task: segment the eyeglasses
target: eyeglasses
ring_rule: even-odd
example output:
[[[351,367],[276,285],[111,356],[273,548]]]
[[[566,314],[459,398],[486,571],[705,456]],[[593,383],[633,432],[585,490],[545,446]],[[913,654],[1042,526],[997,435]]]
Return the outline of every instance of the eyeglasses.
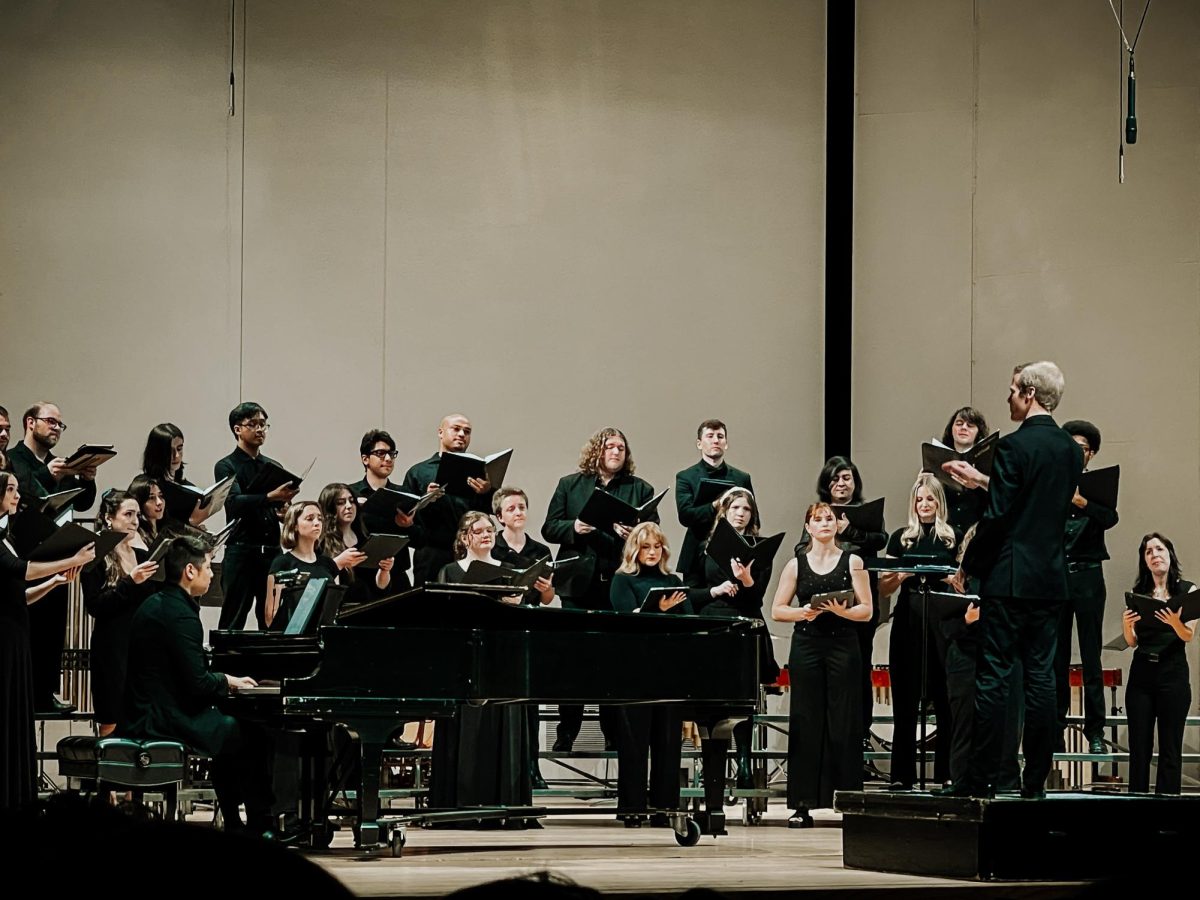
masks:
[[[67,425],[62,421],[53,417],[39,417],[34,417],[35,421],[45,421],[50,428],[64,432],[67,430]]]
[[[378,449],[370,451],[368,455],[376,458],[380,460],[389,459],[394,460],[398,458],[398,452],[389,450]]]
[[[269,423],[259,420],[251,421],[239,423],[238,427],[242,427],[257,431],[268,431],[271,427]]]

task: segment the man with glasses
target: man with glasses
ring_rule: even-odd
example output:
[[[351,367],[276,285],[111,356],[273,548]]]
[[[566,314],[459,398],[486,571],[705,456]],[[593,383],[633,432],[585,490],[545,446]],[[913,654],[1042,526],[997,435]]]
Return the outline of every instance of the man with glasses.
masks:
[[[77,511],[86,511],[96,500],[95,467],[89,467],[76,474],[64,472],[64,458],[54,455],[53,451],[67,427],[57,405],[40,401],[27,409],[22,417],[24,438],[8,450],[9,465],[16,476],[25,505],[49,494],[79,488],[82,492],[70,504]],[[62,655],[65,643],[68,614],[68,589],[65,585],[54,589],[37,603],[29,607],[34,686],[35,711],[66,713],[75,707],[62,701],[56,695],[60,685]],[[17,553],[26,554],[32,547],[21,540],[20,528],[13,535]]]
[[[497,487],[483,479],[467,479],[472,492],[470,498],[448,493],[418,512],[413,584],[420,585],[434,581],[443,566],[454,561],[453,548],[459,522],[466,512],[474,510],[490,514],[492,497]],[[435,481],[441,454],[445,452],[466,452],[470,444],[472,429],[470,421],[460,413],[444,417],[438,428],[439,450],[429,458],[410,467],[405,476],[402,487],[405,492],[420,495],[439,488]]]
[[[229,413],[229,426],[238,443],[231,454],[215,463],[214,472],[217,481],[233,474],[235,480],[224,506],[227,521],[237,520],[241,523],[226,543],[221,581],[224,598],[219,621],[220,629],[244,629],[252,604],[261,630],[265,627],[266,582],[271,561],[280,551],[280,513],[298,493],[298,486],[288,483],[263,494],[251,494],[248,490],[270,459],[260,452],[269,430],[268,415],[262,406],[253,402],[242,402]]]
[[[380,489],[388,488],[399,490],[390,480],[397,456],[396,445],[389,433],[383,430],[373,429],[365,433],[360,443],[360,454],[364,472],[364,479],[348,485],[356,497],[364,501]],[[361,516],[368,534],[399,534],[413,537],[412,528],[415,518],[397,509],[393,518],[363,509]],[[407,573],[412,560],[407,545],[397,554],[391,574],[392,581],[390,590],[398,591],[404,590],[412,586]]]

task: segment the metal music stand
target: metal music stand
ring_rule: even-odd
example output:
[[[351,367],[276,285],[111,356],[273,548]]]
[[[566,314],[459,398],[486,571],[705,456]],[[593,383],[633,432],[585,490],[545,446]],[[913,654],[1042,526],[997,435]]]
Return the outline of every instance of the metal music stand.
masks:
[[[864,568],[869,571],[913,574],[919,577],[918,589],[921,599],[921,636],[919,693],[918,786],[923,791],[926,786],[927,752],[926,748],[927,728],[929,631],[929,595],[931,591],[931,579],[936,578],[940,579],[957,572],[957,567],[935,563],[936,557],[929,555],[912,555],[896,559],[877,559],[864,561]]]

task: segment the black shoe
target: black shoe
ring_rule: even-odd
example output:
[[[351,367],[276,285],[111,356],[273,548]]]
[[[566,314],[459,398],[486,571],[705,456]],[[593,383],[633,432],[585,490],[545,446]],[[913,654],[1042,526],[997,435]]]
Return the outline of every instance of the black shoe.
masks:
[[[409,751],[417,749],[418,744],[403,739],[400,735],[396,735],[391,742],[392,746],[401,750]]]
[[[63,715],[77,710],[75,705],[61,700],[52,693],[48,698],[44,698],[41,702],[36,705],[36,713]]]
[[[892,782],[884,787],[884,790],[891,792],[911,792],[913,789],[913,784],[902,782]]]
[[[531,772],[531,785],[534,790],[548,790],[548,784],[540,772],[535,766]]]
[[[940,797],[963,798],[991,798],[995,795],[991,788],[978,786],[965,781],[954,783],[945,787],[931,789],[931,795]]]
[[[788,821],[788,828],[812,828],[815,824],[813,818],[806,811],[798,811],[791,816]]]
[[[1105,743],[1102,737],[1094,737],[1089,740],[1089,754],[1102,754],[1106,753]]]
[[[552,752],[559,753],[568,753],[572,752],[573,746],[573,739],[569,739],[562,737],[558,737],[552,746]]]
[[[1046,793],[1044,789],[1038,789],[1022,787],[1020,791],[1020,798],[1025,799],[1040,800],[1046,798]]]

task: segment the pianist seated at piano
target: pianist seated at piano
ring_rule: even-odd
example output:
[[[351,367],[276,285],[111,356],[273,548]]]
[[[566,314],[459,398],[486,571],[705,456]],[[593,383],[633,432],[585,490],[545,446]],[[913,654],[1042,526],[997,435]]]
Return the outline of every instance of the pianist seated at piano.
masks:
[[[682,716],[676,704],[643,704],[619,707],[618,768],[618,810],[627,827],[640,827],[650,809],[661,811],[679,808]],[[661,597],[658,612],[692,612],[689,594],[680,576],[669,569],[670,550],[663,531],[654,522],[643,522],[632,529],[625,542],[621,563],[611,581],[610,598],[613,609],[619,612],[633,613],[641,609],[651,589],[678,586],[678,590]],[[652,825],[666,824],[665,817],[660,811]]]
[[[365,554],[353,547],[344,549],[335,557],[323,555],[318,549],[324,526],[320,507],[316,501],[299,501],[292,504],[285,512],[280,540],[282,552],[271,562],[267,579],[265,619],[268,629],[275,631],[285,628],[290,614],[285,587],[281,583],[281,573],[298,571],[310,577],[325,577],[335,582],[343,570],[352,567],[365,559]]]
[[[254,679],[211,671],[205,657],[198,599],[208,591],[212,577],[210,542],[198,537],[175,537],[163,560],[165,585],[141,604],[131,621],[123,711],[116,734],[136,740],[173,740],[210,757],[212,782],[226,831],[246,830],[269,836],[272,830],[271,743],[265,732],[248,722],[242,722],[218,709],[217,702],[233,693],[256,686]],[[238,808],[244,803],[248,820],[243,824]]]
[[[318,501],[322,516],[322,533],[318,546],[319,554],[335,560],[346,550],[359,550],[366,542],[368,535],[362,518],[359,514],[359,504],[349,485],[342,483],[332,483],[322,489]],[[392,583],[391,574],[396,558],[388,557],[381,560],[377,568],[353,567],[341,568],[337,581],[348,590],[343,603],[352,604],[366,601],[386,594]]]
[[[439,721],[434,736],[429,802],[433,808],[441,809],[480,806],[528,806],[532,800],[530,749],[526,710],[519,704],[486,705],[482,706],[459,706],[450,720]],[[454,545],[457,561],[445,565],[438,574],[437,582],[445,584],[466,584],[466,570],[473,561],[500,566],[490,554],[495,542],[495,527],[489,515],[479,511],[469,511],[461,518]],[[517,827],[540,827],[536,821],[508,820]],[[503,599],[514,606],[521,603],[521,594]],[[494,826],[496,819],[480,827]]]

